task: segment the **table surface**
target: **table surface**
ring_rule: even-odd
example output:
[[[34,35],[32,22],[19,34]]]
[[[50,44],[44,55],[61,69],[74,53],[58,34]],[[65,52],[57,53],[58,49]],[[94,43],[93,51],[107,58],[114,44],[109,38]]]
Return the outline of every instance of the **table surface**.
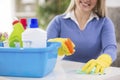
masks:
[[[15,77],[5,77],[1,76],[0,79],[1,80],[49,80],[47,79],[52,80],[120,80],[120,68],[116,67],[110,67],[105,70],[105,73],[107,74],[103,75],[89,74],[90,75],[86,74],[77,74],[76,71],[77,70],[81,68],[84,64],[79,62],[75,62],[62,60],[57,60],[56,66],[55,67],[53,71],[54,72],[52,72],[46,76],[42,78],[31,78]]]

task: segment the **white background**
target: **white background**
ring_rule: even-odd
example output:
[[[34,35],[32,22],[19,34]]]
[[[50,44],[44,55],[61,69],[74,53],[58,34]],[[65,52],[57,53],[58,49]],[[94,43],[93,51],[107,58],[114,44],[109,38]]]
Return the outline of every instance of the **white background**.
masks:
[[[12,23],[13,9],[12,2],[13,4],[12,0],[2,0],[0,3],[0,32],[6,32],[10,33],[12,30],[12,24],[10,23]]]
[[[120,7],[120,0],[106,0],[107,2],[106,1],[107,6],[112,7]]]

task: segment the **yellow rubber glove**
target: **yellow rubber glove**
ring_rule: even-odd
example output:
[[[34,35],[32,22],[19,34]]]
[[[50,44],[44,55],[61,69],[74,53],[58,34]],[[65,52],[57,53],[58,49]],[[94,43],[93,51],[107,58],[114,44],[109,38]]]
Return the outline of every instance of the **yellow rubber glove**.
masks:
[[[89,74],[92,70],[94,67],[95,69],[95,73],[98,73],[103,74],[105,68],[109,67],[111,65],[112,61],[112,59],[110,55],[106,54],[103,54],[99,56],[96,60],[94,59],[93,59],[89,61],[83,66],[82,71],[83,71]]]
[[[61,56],[66,55],[67,56],[71,55],[75,52],[74,48],[75,46],[73,42],[68,38],[55,38],[47,40],[50,42],[60,42],[61,44],[61,46],[58,50],[58,55]]]

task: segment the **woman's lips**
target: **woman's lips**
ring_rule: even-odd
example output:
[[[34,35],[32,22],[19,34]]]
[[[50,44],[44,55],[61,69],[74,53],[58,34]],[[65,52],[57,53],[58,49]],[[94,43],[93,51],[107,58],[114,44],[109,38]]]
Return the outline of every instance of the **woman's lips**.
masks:
[[[86,2],[84,2],[80,1],[80,2],[82,5],[82,6],[86,7],[90,7],[90,3]]]

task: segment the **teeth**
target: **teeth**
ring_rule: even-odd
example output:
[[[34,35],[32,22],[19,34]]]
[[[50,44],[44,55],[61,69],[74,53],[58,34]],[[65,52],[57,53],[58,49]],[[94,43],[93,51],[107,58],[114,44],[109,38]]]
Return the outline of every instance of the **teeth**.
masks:
[[[88,6],[88,4],[87,3],[83,3],[83,5]]]
[[[90,6],[90,4],[85,2],[80,1],[80,3],[81,3],[86,6]]]

